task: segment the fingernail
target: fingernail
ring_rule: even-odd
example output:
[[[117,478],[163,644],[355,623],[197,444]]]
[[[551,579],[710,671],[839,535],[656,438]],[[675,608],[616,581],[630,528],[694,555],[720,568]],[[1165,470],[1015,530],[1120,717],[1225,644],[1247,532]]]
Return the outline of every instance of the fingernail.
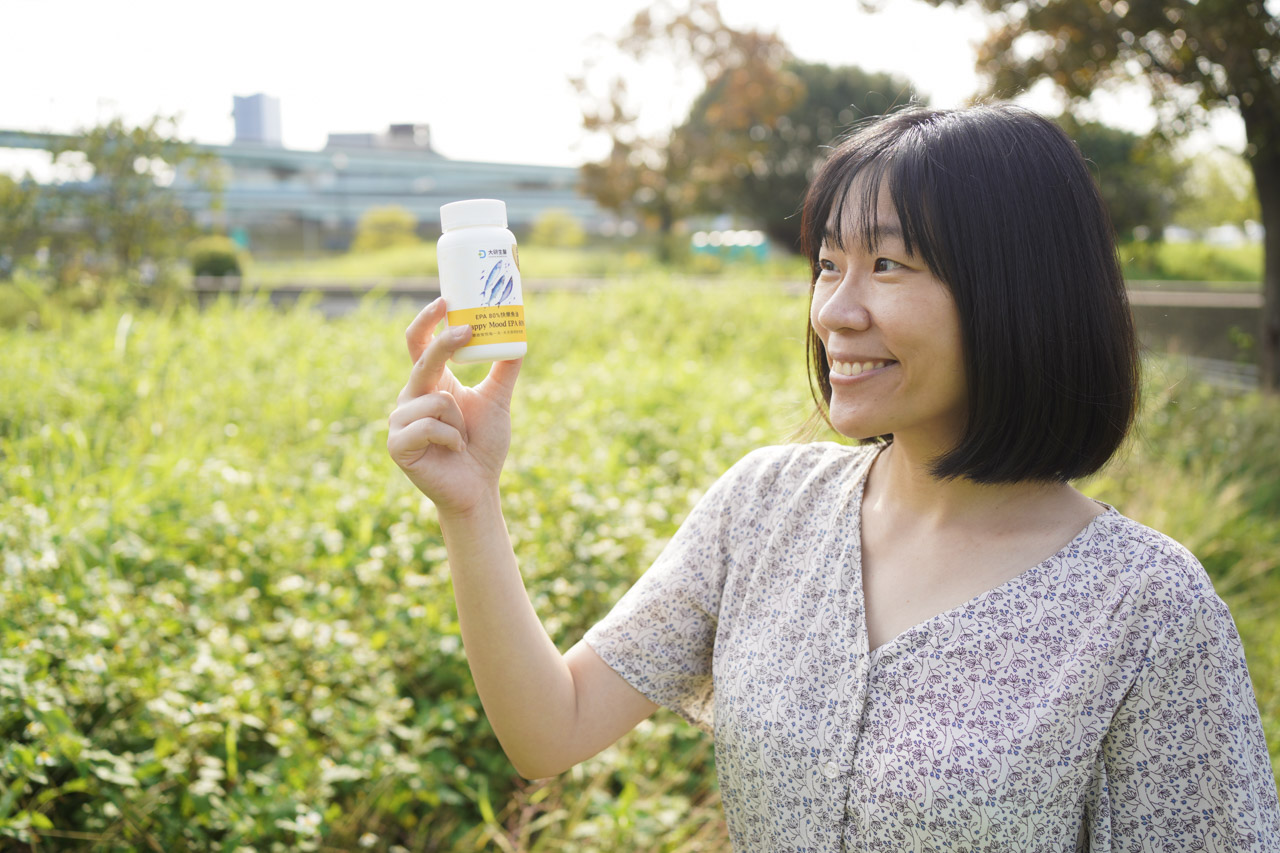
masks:
[[[441,301],[442,297],[437,297],[428,304],[427,309],[432,309],[436,307]]]
[[[470,325],[463,325],[452,328],[451,332],[452,335],[455,340],[462,340],[468,333],[470,329]]]

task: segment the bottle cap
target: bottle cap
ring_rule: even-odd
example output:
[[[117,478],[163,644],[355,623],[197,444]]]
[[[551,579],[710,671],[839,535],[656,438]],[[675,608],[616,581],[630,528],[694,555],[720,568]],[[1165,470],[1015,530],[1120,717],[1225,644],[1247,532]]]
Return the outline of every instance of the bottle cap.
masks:
[[[506,206],[504,201],[492,199],[474,199],[454,202],[443,205],[440,209],[440,216],[442,231],[447,231],[454,228],[477,226],[495,226],[505,228],[507,224]]]

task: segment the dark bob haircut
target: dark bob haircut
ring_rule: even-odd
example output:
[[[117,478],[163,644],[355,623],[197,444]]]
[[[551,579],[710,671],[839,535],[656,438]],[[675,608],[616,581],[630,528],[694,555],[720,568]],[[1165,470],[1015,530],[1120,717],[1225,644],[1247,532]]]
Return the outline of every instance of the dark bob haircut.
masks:
[[[1108,214],[1082,156],[1068,136],[1053,122],[1013,105],[995,104],[956,110],[905,109],[863,126],[836,148],[810,186],[803,205],[802,248],[812,266],[810,302],[824,238],[873,246],[877,203],[884,181],[900,221],[906,250],[922,260],[949,289],[958,309],[968,390],[967,421],[957,445],[933,461],[933,475],[944,479],[962,477],[981,483],[1036,481],[1065,482],[1100,470],[1122,444],[1138,407],[1139,371],[1135,334]],[[829,362],[823,344],[810,325],[807,350],[812,395],[828,425],[831,394]]]

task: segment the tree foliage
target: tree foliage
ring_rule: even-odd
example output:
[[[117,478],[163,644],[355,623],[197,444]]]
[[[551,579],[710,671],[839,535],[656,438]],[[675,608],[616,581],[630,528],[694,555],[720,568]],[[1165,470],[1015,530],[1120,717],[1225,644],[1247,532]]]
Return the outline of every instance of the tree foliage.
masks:
[[[730,93],[722,122],[750,127],[764,116],[779,116],[795,104],[801,93],[798,79],[783,66],[792,57],[777,35],[728,27],[713,0],[690,0],[688,7],[677,8],[663,1],[637,13],[612,49],[624,59],[637,62],[658,58],[703,76],[708,87],[719,85]],[[676,221],[697,209],[702,188],[714,175],[690,136],[665,132],[646,134],[639,127],[639,105],[629,89],[626,74],[614,74],[605,82],[603,94],[592,88],[598,61],[573,80],[583,105],[585,130],[607,135],[611,150],[602,160],[584,165],[582,172],[585,190],[607,209],[639,215],[665,235]]]
[[[1259,349],[1263,387],[1280,392],[1280,23],[1271,5],[1260,0],[1040,0],[1009,3],[1004,0],[927,0],[935,6],[976,4],[991,14],[994,25],[978,56],[978,69],[985,74],[989,93],[1011,97],[1041,79],[1053,81],[1075,104],[1088,99],[1095,90],[1118,81],[1142,81],[1148,86],[1161,114],[1163,130],[1180,136],[1211,110],[1222,107],[1237,111],[1244,121],[1247,141],[1246,156],[1253,172],[1265,234],[1264,308]],[[884,0],[864,0],[872,9]]]
[[[1183,201],[1174,218],[1175,223],[1199,232],[1221,225],[1232,225],[1242,227],[1249,222],[1257,222],[1261,216],[1252,176],[1247,163],[1243,158],[1228,151],[1217,150],[1197,155],[1186,164],[1187,180]]]
[[[39,186],[28,175],[20,182],[0,173],[0,281],[10,278],[18,267],[31,260],[39,248],[46,217],[41,205]]]
[[[191,216],[166,189],[180,167],[203,173],[207,161],[191,145],[178,138],[176,119],[158,116],[144,124],[130,127],[119,117],[64,140],[54,151],[55,162],[67,166],[86,166],[93,174],[84,184],[63,185],[59,228],[63,233],[65,247],[54,255],[65,278],[85,273],[106,277],[138,275],[150,280],[171,261],[181,259],[185,245],[197,233]]]
[[[638,130],[638,105],[631,100],[626,74],[612,77],[603,96],[590,91],[590,69],[574,82],[584,100],[584,128],[609,136],[610,155],[582,169],[586,190],[603,206],[621,212],[638,213],[664,233],[679,219],[694,213],[735,213],[760,223],[777,243],[794,249],[799,235],[797,208],[827,146],[858,121],[913,100],[910,83],[891,76],[798,61],[776,35],[734,28],[725,23],[714,0],[692,0],[682,9],[661,2],[639,13],[613,47],[622,57],[637,62],[656,57],[696,70],[705,82],[685,121],[672,131],[646,136]]]
[[[1067,113],[1058,122],[1073,139],[1085,157],[1097,181],[1117,235],[1122,239],[1133,239],[1135,232],[1147,235],[1147,239],[1158,240],[1165,226],[1171,222],[1183,198],[1179,190],[1185,176],[1185,166],[1175,159],[1158,135],[1143,136],[1094,122],[1080,122]]]
[[[674,132],[687,148],[698,153],[700,208],[710,212],[726,211],[740,214],[758,222],[779,245],[795,251],[800,236],[799,207],[807,188],[830,147],[859,122],[915,100],[910,83],[888,74],[866,72],[854,67],[837,67],[791,60],[780,68],[790,87],[786,104],[774,103],[761,108],[752,101],[749,87],[732,73],[710,83],[691,108],[689,120]]]

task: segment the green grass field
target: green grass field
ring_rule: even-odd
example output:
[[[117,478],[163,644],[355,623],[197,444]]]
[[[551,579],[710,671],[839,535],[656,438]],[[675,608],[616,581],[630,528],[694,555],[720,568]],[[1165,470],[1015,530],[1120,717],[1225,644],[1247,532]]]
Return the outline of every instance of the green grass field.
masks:
[[[223,303],[203,312],[70,315],[53,331],[0,330],[0,564],[0,831],[3,849],[291,851],[295,850],[718,851],[726,848],[709,740],[665,712],[561,779],[530,785],[516,778],[481,714],[461,649],[444,551],[432,509],[386,457],[386,420],[408,368],[402,333],[411,316],[374,306],[329,322],[304,307],[281,314],[255,304]],[[505,508],[530,595],[557,645],[570,647],[646,567],[702,491],[745,451],[791,437],[810,412],[803,357],[804,303],[775,285],[734,283],[690,289],[652,275],[594,293],[541,295],[528,305],[530,352],[514,398],[514,439],[504,478]],[[1280,474],[1280,402],[1214,391],[1168,361],[1149,364],[1145,411],[1135,438],[1120,461],[1085,485],[1087,491],[1184,542],[1200,557],[1236,614],[1274,758],[1280,750]]]
[[[797,258],[781,256],[763,261],[722,259],[706,255],[693,255],[674,264],[661,264],[650,246],[616,247],[588,246],[573,248],[522,245],[519,250],[522,269],[537,270],[538,279],[613,278],[635,278],[670,272],[756,281],[791,280],[805,275],[805,263]],[[437,271],[435,243],[420,243],[361,253],[349,253],[308,260],[251,263],[246,274],[251,283],[264,286],[311,281],[322,282],[374,282],[410,278],[435,278]]]
[[[1198,243],[1128,244],[1119,247],[1126,278],[1137,281],[1164,280],[1211,282],[1228,289],[1258,287],[1262,279],[1263,259],[1261,246],[1219,247]],[[432,277],[436,275],[435,244],[423,243],[361,254],[353,253],[306,261],[261,262],[251,265],[247,274],[251,283],[266,286],[305,281],[344,282],[374,282],[394,279]],[[627,277],[664,272],[652,253],[641,248],[611,249],[590,246],[576,249],[521,245],[522,268],[537,271],[540,279]],[[744,280],[783,281],[805,280],[805,262],[797,257],[778,256],[761,263],[746,261],[725,262],[706,256],[691,256],[675,266],[674,271]]]
[[[1233,247],[1214,246],[1202,243],[1162,243],[1158,244],[1131,243],[1120,245],[1120,255],[1126,278],[1131,281],[1154,280],[1172,280],[1209,283],[1220,289],[1259,289],[1263,274],[1263,249],[1261,244]]]

